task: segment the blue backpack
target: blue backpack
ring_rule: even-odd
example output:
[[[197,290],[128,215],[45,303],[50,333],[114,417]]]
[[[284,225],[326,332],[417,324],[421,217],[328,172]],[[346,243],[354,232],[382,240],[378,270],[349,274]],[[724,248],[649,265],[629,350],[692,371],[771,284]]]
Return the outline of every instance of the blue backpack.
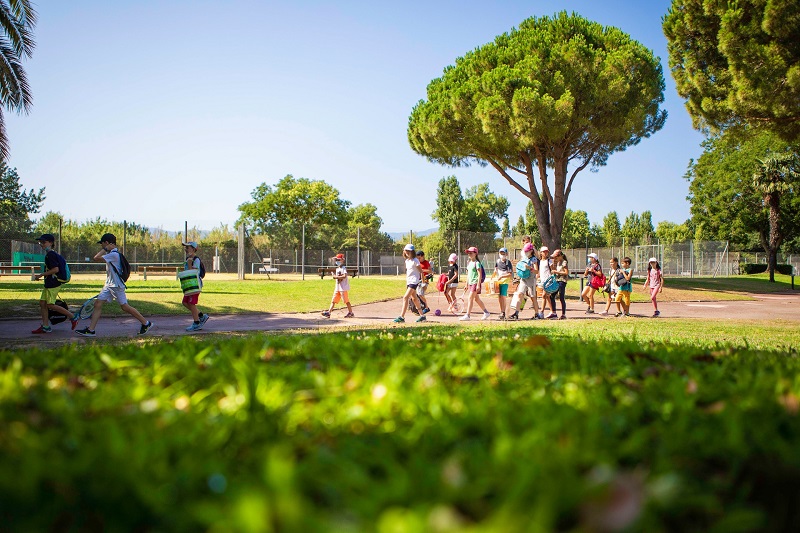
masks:
[[[56,279],[59,283],[64,284],[68,283],[71,279],[71,273],[69,268],[64,257],[54,251],[52,251],[56,258],[59,271],[54,275]]]

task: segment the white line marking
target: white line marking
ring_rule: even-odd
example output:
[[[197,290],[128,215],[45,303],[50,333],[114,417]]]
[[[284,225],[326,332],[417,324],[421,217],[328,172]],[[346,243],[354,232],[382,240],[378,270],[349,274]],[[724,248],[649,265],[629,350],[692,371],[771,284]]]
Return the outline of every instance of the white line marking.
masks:
[[[717,308],[723,308],[728,307],[727,305],[711,304],[686,304],[687,307],[696,307]]]

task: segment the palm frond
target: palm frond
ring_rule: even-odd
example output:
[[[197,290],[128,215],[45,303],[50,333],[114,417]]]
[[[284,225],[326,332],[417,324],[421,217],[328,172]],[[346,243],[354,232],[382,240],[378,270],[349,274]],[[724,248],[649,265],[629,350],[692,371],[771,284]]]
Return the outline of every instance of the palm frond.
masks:
[[[10,0],[10,6],[12,11],[16,18],[26,25],[28,27],[32,29],[36,25],[37,19],[37,14],[34,8],[31,0]]]
[[[27,113],[32,105],[32,96],[25,72],[19,58],[6,38],[0,36],[0,103],[7,108],[20,112]]]
[[[5,167],[5,162],[9,159],[10,151],[9,140],[7,136],[2,109],[0,109],[0,163],[4,169]]]
[[[35,46],[33,39],[32,28],[18,17],[13,14],[11,8],[4,2],[0,1],[0,28],[6,34],[18,56],[22,56],[31,57]]]

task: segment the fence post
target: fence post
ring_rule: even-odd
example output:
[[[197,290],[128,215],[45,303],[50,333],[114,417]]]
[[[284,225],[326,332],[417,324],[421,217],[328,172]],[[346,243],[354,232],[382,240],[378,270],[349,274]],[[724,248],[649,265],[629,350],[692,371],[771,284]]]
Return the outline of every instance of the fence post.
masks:
[[[243,223],[239,227],[238,245],[237,256],[237,276],[238,280],[245,280],[245,268],[244,264],[245,256],[244,249],[245,251],[245,246],[244,242],[245,236],[245,227]]]

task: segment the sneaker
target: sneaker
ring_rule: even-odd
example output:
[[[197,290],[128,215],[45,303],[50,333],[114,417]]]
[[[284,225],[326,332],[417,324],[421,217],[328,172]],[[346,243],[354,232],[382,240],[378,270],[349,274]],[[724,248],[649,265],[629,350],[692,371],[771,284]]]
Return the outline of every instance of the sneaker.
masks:
[[[138,335],[143,335],[149,331],[152,327],[153,326],[152,322],[148,320],[145,324],[141,325]]]
[[[41,326],[35,330],[30,331],[33,334],[43,334],[52,333],[52,327],[48,326],[49,327]]]
[[[558,315],[554,312],[547,316],[548,319],[557,319],[558,317]]]
[[[405,321],[406,320],[402,317],[398,317],[394,319],[393,322],[398,323],[404,323]]]
[[[591,308],[587,308],[585,314],[593,314],[596,312]]]
[[[424,322],[428,319],[424,316],[420,316],[415,322]]]
[[[623,316],[624,313],[620,312],[618,312],[613,316],[618,317]]]
[[[653,315],[653,317],[659,317],[660,315],[660,311],[656,310]]]
[[[91,330],[87,327],[80,330],[76,330],[75,333],[82,336],[90,337],[94,337],[96,336],[96,332]]]
[[[425,307],[424,309],[423,307],[422,313],[425,314],[429,313],[430,311],[431,310],[427,307]]]
[[[567,318],[566,315],[562,314],[559,319],[561,320],[565,320]]]
[[[200,327],[202,330],[202,328],[208,320],[210,318],[208,313],[204,313],[201,317],[200,315]]]
[[[538,319],[544,319],[544,316],[542,312],[541,314],[541,312],[536,315],[537,320]]]
[[[607,316],[609,313],[607,311],[603,311],[598,314],[600,315]]]
[[[466,314],[459,318],[460,321],[467,321],[471,320],[471,318],[469,314]]]
[[[499,320],[506,320],[506,317],[504,313],[501,313],[499,317]]]
[[[350,312],[348,312],[345,316],[344,318],[351,318],[355,317],[354,313]]]
[[[490,314],[488,311],[485,311],[482,316],[481,320],[485,320],[489,319],[491,315]]]
[[[71,329],[74,330],[78,324],[80,319],[78,318],[80,317],[76,316],[71,320],[70,319],[71,325]]]
[[[323,311],[321,314],[322,316],[326,318],[330,318],[330,312],[326,311]]]
[[[198,331],[202,329],[202,325],[198,322],[199,323],[193,323],[188,327],[185,330],[189,332],[196,331]]]
[[[514,313],[508,316],[508,320],[518,320],[519,318],[519,313],[520,312],[516,311]]]

